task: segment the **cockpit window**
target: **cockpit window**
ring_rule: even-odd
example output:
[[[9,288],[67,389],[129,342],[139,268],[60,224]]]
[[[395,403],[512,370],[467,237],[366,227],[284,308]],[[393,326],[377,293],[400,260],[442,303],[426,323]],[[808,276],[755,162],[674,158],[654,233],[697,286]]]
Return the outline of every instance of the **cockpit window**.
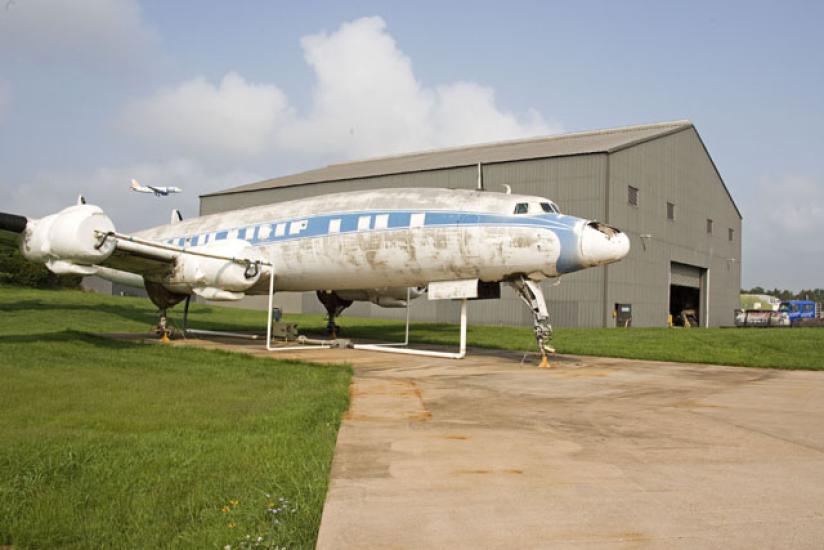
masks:
[[[544,202],[542,202],[541,205],[543,212],[548,213],[553,213],[558,214],[559,212],[557,206],[552,203]]]
[[[527,214],[528,212],[528,203],[517,203],[514,210],[514,214]]]

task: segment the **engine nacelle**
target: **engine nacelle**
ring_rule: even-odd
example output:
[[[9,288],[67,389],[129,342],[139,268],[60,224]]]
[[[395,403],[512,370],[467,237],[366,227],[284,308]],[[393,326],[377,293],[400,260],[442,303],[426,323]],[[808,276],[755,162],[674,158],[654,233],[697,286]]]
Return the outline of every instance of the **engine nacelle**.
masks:
[[[340,298],[347,301],[368,301],[385,308],[402,308],[407,306],[407,289],[410,300],[421,296],[425,291],[424,287],[389,287],[375,289],[340,290],[333,292]]]
[[[20,250],[24,257],[31,261],[52,264],[56,266],[76,264],[88,266],[99,263],[107,259],[114,252],[115,242],[111,239],[103,239],[100,235],[115,231],[112,220],[97,206],[81,204],[69,207],[59,212],[40,219],[29,221],[23,233],[20,245]]]
[[[210,299],[236,299],[257,283],[261,276],[261,268],[259,264],[246,265],[228,260],[187,254],[181,254],[176,260],[174,269],[169,278],[163,281],[163,285],[172,291],[201,294]],[[263,255],[246,241],[234,239],[219,241],[190,249],[194,251],[230,257],[249,259],[253,261],[265,261]]]

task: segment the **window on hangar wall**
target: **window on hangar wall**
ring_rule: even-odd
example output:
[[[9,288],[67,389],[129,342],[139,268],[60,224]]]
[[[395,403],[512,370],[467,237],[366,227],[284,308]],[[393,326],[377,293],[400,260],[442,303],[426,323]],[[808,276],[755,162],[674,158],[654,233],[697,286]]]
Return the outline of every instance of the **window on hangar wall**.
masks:
[[[628,203],[633,206],[638,206],[639,202],[639,189],[632,186],[628,186]]]

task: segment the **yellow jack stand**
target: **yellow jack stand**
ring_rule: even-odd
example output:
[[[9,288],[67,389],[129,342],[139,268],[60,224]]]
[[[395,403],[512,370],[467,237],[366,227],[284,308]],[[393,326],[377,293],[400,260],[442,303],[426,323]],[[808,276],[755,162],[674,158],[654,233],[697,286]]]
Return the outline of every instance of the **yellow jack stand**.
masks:
[[[160,341],[165,344],[166,344],[170,343],[170,339],[169,339],[167,331],[163,331]]]
[[[553,368],[551,364],[549,363],[548,358],[546,355],[542,355],[541,361],[540,362],[538,368]]]

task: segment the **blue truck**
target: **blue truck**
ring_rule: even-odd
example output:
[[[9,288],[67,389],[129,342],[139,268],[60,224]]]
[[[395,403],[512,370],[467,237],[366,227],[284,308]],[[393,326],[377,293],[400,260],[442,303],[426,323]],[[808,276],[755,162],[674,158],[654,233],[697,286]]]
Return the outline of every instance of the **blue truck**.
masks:
[[[789,316],[790,324],[795,325],[799,324],[802,320],[808,319],[813,320],[818,318],[817,304],[813,301],[805,300],[786,300],[781,303],[779,307],[779,312],[785,313]]]

